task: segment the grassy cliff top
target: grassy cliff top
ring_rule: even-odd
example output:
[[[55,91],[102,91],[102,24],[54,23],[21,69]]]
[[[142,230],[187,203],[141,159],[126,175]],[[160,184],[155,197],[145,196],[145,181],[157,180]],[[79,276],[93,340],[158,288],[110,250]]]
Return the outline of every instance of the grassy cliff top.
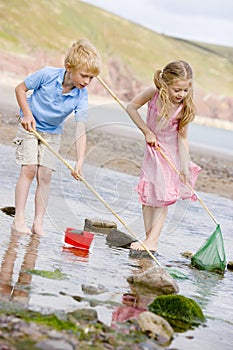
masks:
[[[231,96],[233,89],[232,79],[233,67],[233,48],[181,40],[157,33],[98,8],[77,0],[53,0],[49,1],[43,0],[32,1],[0,0],[0,50],[17,54],[33,55],[33,52],[40,50],[52,55],[59,55],[63,56],[74,40],[85,37],[92,41],[102,54],[103,58],[103,76],[107,75],[107,63],[110,58],[123,62],[139,80],[146,83],[151,82],[154,69],[160,69],[170,61],[180,59],[188,61],[193,68],[195,75],[195,86],[207,92]]]

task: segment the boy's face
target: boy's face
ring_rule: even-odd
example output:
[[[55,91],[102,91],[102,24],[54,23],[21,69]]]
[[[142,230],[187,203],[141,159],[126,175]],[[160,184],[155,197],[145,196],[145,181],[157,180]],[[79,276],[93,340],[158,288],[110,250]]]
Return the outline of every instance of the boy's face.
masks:
[[[67,72],[67,83],[70,85],[72,85],[79,89],[81,89],[89,85],[95,75],[84,67],[80,67],[79,69],[71,68],[68,62],[65,67]]]
[[[76,88],[81,89],[89,85],[93,78],[94,77],[93,74],[82,69],[80,70],[70,70],[69,73],[69,77],[73,84]]]

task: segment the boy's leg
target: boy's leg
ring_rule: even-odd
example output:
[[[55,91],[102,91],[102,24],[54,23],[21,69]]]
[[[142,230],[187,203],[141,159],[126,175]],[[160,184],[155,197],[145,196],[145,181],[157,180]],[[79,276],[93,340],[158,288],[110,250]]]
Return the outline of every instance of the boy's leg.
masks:
[[[16,152],[16,163],[21,165],[21,169],[19,178],[16,185],[15,192],[15,217],[11,228],[20,232],[24,232],[31,233],[31,230],[26,227],[25,220],[25,209],[31,183],[36,173],[38,148],[38,141],[33,134],[27,131],[19,124],[18,126],[17,135],[13,142],[17,145]]]
[[[168,207],[157,207],[143,206],[143,214],[144,224],[146,232],[146,238],[143,242],[143,243],[149,250],[153,251],[157,251],[158,240],[164,224],[167,214],[168,211]],[[143,246],[140,243],[136,242],[131,244],[130,248],[137,250],[144,250]]]
[[[19,178],[16,185],[15,192],[15,217],[13,222],[12,227],[15,231],[27,233],[31,233],[30,229],[26,227],[25,218],[25,210],[26,202],[28,197],[29,189],[36,172],[36,165],[23,165],[22,167],[21,165],[21,170]]]
[[[32,228],[32,232],[40,235],[44,235],[45,233],[43,229],[43,221],[47,206],[48,202],[50,186],[51,181],[52,171],[50,168],[43,166],[38,166],[37,177],[37,187],[35,197],[35,214]]]
[[[43,227],[43,221],[47,206],[48,202],[49,194],[52,172],[56,170],[57,159],[55,155],[41,142],[39,142],[38,162],[39,164],[37,174],[37,187],[35,197],[35,214],[32,228],[32,232],[41,235],[45,234]],[[44,133],[41,133],[41,135],[55,152],[58,152],[60,144],[60,135],[56,135]]]

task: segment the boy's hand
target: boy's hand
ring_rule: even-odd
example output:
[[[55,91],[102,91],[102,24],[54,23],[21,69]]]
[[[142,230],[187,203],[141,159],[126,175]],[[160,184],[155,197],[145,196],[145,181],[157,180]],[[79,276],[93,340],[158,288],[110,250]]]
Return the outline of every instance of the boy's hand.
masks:
[[[21,124],[24,128],[26,130],[30,132],[31,130],[31,128],[36,129],[36,122],[33,116],[34,115],[27,115],[29,116],[24,116],[21,120]]]

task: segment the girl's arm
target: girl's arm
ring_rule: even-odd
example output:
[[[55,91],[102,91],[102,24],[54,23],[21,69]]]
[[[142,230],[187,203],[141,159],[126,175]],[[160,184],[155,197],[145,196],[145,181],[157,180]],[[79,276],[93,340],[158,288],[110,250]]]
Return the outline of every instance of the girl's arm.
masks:
[[[131,119],[142,132],[144,134],[146,142],[154,146],[157,145],[156,135],[152,132],[143,120],[138,112],[138,109],[147,103],[154,96],[156,89],[154,86],[147,89],[143,92],[134,97],[129,103],[126,108],[126,110]]]
[[[188,178],[189,172],[189,163],[190,159],[189,154],[188,132],[188,124],[187,124],[181,129],[183,130],[179,130],[178,137],[178,143],[180,158],[181,174],[185,175],[184,176],[184,180],[186,180]]]
[[[37,128],[36,127],[36,123],[32,113],[29,107],[26,96],[26,92],[29,91],[24,82],[22,82],[16,86],[15,91],[16,97],[18,104],[21,109],[23,113],[23,118],[21,119],[21,123],[24,128],[28,131],[30,131],[32,126],[33,129]]]
[[[82,122],[77,122],[76,125],[76,130],[75,137],[76,143],[75,143],[77,158],[75,168],[75,173],[72,173],[73,176],[77,179],[79,174],[80,175],[82,176],[82,167],[84,162],[86,147],[86,135],[85,124]]]

